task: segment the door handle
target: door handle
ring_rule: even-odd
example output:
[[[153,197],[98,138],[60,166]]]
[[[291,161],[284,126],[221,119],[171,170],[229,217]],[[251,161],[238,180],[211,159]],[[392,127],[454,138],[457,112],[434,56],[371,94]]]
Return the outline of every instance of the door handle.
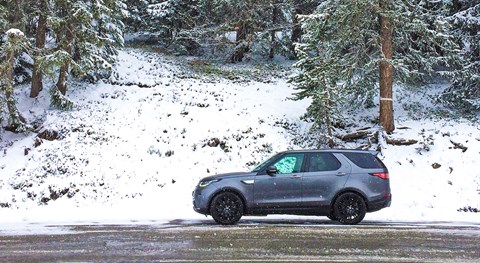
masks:
[[[335,175],[338,176],[344,176],[347,174],[343,172],[339,172]]]
[[[293,179],[301,179],[301,176],[295,175],[294,175],[289,178]]]

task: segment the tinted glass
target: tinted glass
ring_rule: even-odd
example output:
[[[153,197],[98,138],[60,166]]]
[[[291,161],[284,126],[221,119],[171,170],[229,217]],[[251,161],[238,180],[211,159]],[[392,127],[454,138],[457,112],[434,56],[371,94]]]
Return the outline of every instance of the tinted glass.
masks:
[[[307,171],[309,172],[328,171],[332,171],[337,170],[340,168],[341,164],[331,153],[311,153],[309,159],[309,163]]]
[[[276,155],[275,155],[270,158],[266,161],[265,161],[252,170],[252,172],[257,172],[261,170],[267,166],[271,161],[277,158],[278,154]]]
[[[296,153],[292,154],[288,154],[284,156],[273,165],[278,169],[278,174],[282,174],[300,172],[302,167],[304,157],[304,153]]]
[[[369,153],[343,153],[345,157],[346,157],[356,165],[362,168],[368,169],[385,168],[385,167],[381,161],[375,156]]]

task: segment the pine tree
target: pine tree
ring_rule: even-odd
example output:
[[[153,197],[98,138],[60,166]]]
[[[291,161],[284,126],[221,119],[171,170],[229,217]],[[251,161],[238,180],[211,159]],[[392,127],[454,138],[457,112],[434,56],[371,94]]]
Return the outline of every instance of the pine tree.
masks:
[[[149,3],[147,0],[125,0],[121,6],[124,13],[125,13],[123,21],[124,21],[126,27],[126,31],[129,32],[136,33],[147,30],[148,26],[148,21],[150,18],[148,11],[148,7]]]
[[[0,48],[0,56],[1,60],[0,67],[0,85],[2,93],[4,94],[9,115],[9,121],[6,129],[16,132],[24,132],[26,129],[26,121],[16,107],[16,102],[13,95],[14,89],[14,68],[15,58],[18,53],[24,50],[29,46],[23,32],[17,29],[12,28],[6,32],[4,42]],[[3,105],[0,103],[0,109],[3,110]]]
[[[118,48],[123,46],[124,41],[123,37],[124,25],[122,21],[123,17],[121,11],[121,7],[118,1],[114,0],[97,0],[92,2],[90,8],[93,16],[91,34],[90,36],[86,35],[84,40],[81,41],[85,44],[78,47],[81,60],[81,65],[90,80],[96,81],[100,78],[108,78],[111,73],[118,54]]]
[[[296,19],[297,14],[307,14],[312,12],[318,0],[301,1],[297,0],[142,0],[126,1],[125,10],[127,14],[126,25],[129,29],[136,28],[147,31],[162,44],[172,49],[177,53],[196,55],[202,54],[206,51],[211,51],[205,55],[212,55],[217,58],[223,56],[228,60],[235,62],[243,60],[244,54],[251,53],[271,57],[277,54],[293,58],[292,38],[295,42],[300,40],[301,31]],[[230,36],[234,36],[232,43]]]
[[[0,33],[6,32],[4,31],[7,30],[8,23],[7,16],[8,12],[7,10],[7,6],[5,2],[4,1],[0,1]]]
[[[313,14],[301,17],[304,27],[317,31],[307,40],[311,44],[316,46],[320,53],[329,54],[341,68],[337,70],[339,82],[346,84],[345,97],[358,104],[371,105],[376,86],[380,84],[380,103],[382,111],[381,126],[388,132],[393,131],[393,110],[392,85],[393,79],[388,79],[393,76],[395,80],[410,83],[414,81],[418,84],[429,79],[435,72],[434,67],[440,67],[449,68],[460,60],[459,52],[453,36],[450,32],[443,2],[422,0],[412,1],[404,0],[400,1],[382,0],[327,0],[320,4]],[[300,45],[297,50],[300,52],[305,47]]]
[[[149,4],[148,9],[150,17],[149,22],[149,28],[150,32],[156,31],[161,33],[162,36],[168,37],[170,41],[173,41],[179,34],[182,29],[191,29],[195,27],[195,19],[198,13],[197,6],[197,0],[168,0],[164,1],[153,1]]]
[[[122,36],[123,28],[119,3],[114,0],[94,0],[90,1],[70,0],[55,0],[54,5],[56,12],[51,16],[52,25],[57,41],[57,47],[54,52],[43,57],[41,63],[44,68],[48,68],[51,71],[58,67],[60,68],[56,85],[51,91],[53,105],[64,108],[70,108],[72,104],[65,96],[67,92],[68,78],[71,72],[78,76],[87,76],[90,80],[95,81],[100,77],[107,77],[110,73],[117,54],[117,47],[123,45],[123,40]]]
[[[466,113],[474,113],[480,110],[480,0],[455,0],[451,7],[451,15],[448,20],[453,24],[453,34],[458,38],[462,51],[462,65],[455,73],[453,80],[452,85],[441,94],[440,100],[444,103],[460,110]]]
[[[32,75],[32,79],[30,95],[31,98],[37,97],[43,88],[43,75],[39,66],[39,59],[44,51],[45,47],[47,26],[48,12],[48,0],[40,0],[38,7],[38,21],[36,31],[35,43],[34,60],[34,65]]]
[[[301,23],[298,16],[311,14],[319,4],[322,1],[316,0],[287,0],[287,6],[282,12],[288,14],[287,18],[290,23],[290,28],[291,28],[289,32],[285,34],[286,36],[290,35],[289,43],[287,41],[288,48],[290,52],[290,57],[294,58],[296,57],[295,44],[296,43],[302,42],[302,34]]]
[[[341,94],[343,87],[339,83],[338,74],[341,68],[336,62],[335,58],[318,50],[316,45],[309,41],[311,38],[315,38],[315,29],[306,32],[305,36],[306,44],[299,44],[298,53],[298,60],[293,66],[302,69],[301,73],[289,80],[296,84],[298,92],[294,94],[294,100],[300,100],[311,97],[312,101],[304,117],[313,121],[314,125],[312,130],[319,135],[318,141],[318,147],[322,147],[323,145],[327,145],[332,148],[336,145],[333,134],[334,129],[333,124],[342,118],[338,110],[338,105],[341,101]]]

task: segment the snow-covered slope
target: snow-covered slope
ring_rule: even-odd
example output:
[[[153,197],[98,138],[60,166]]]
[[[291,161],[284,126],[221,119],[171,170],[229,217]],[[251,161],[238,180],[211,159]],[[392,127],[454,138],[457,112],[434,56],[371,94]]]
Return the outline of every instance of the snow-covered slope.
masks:
[[[270,77],[268,69],[263,73],[262,82],[201,76],[170,58],[143,51],[125,50],[120,53],[116,75],[107,83],[94,84],[76,84],[69,96],[78,105],[74,111],[47,110],[48,98],[28,99],[27,86],[18,90],[20,109],[32,120],[42,117],[43,124],[39,130],[44,139],[37,139],[37,132],[24,135],[3,134],[0,159],[0,222],[158,220],[202,218],[192,210],[191,192],[200,178],[215,173],[247,170],[276,152],[301,147],[295,143],[298,135],[307,132],[309,125],[299,119],[308,105],[308,101],[290,101],[293,87],[282,78]],[[407,118],[406,113],[400,113],[406,116],[398,116],[397,125],[409,129],[399,129],[393,136],[420,140],[419,144],[408,146],[387,146],[383,151],[384,161],[390,170],[393,196],[393,207],[367,215],[366,220],[451,220],[480,222],[480,213],[471,212],[480,207],[480,173],[477,162],[480,156],[480,128],[471,123]],[[469,147],[464,153],[461,149],[452,149],[452,141]],[[436,169],[431,166],[435,163],[442,165]],[[468,212],[457,212],[464,207]]]

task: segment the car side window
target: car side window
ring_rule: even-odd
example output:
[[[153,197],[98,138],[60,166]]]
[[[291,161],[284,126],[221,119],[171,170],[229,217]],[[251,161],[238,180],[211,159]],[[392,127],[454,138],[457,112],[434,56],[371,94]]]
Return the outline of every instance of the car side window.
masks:
[[[375,156],[369,153],[344,153],[344,157],[345,156],[356,165],[362,168],[366,169],[385,168],[384,164]]]
[[[340,168],[341,164],[338,160],[333,154],[329,153],[311,153],[309,159],[309,163],[307,171],[308,172],[332,171],[338,170]]]
[[[300,172],[302,167],[304,157],[304,153],[295,153],[293,154],[288,154],[284,156],[279,160],[274,163],[274,165],[278,170],[278,174],[284,174]]]

